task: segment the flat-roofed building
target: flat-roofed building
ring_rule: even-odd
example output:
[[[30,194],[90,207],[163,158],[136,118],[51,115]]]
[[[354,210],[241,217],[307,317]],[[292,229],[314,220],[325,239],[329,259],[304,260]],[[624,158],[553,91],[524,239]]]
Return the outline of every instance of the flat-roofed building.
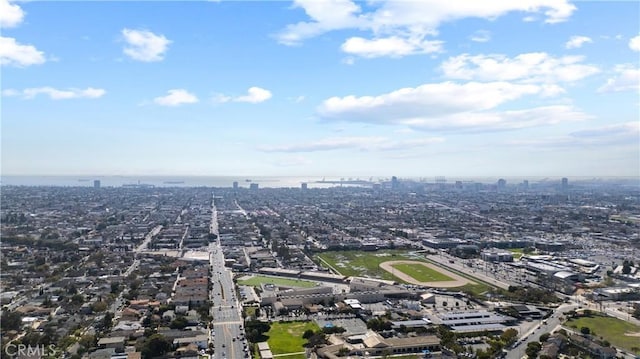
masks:
[[[481,253],[481,259],[486,261],[493,262],[513,262],[513,254],[508,251],[501,251],[494,249],[489,249],[491,250],[486,250]]]
[[[511,324],[515,322],[515,318],[508,316],[486,311],[467,311],[463,312],[455,312],[442,314],[437,317],[438,324],[444,325],[448,327],[453,331],[460,332],[493,331],[501,331],[505,329],[507,324]]]
[[[352,344],[334,345],[318,349],[318,356],[322,358],[328,358],[333,359],[338,358],[337,353],[343,348],[350,350],[348,355],[361,356],[365,355],[374,356],[379,356],[385,354],[393,355],[432,352],[438,352],[441,350],[439,338],[433,335],[402,338],[384,338],[379,334],[370,330],[365,334],[352,339],[356,342],[361,342],[362,344],[350,345]]]

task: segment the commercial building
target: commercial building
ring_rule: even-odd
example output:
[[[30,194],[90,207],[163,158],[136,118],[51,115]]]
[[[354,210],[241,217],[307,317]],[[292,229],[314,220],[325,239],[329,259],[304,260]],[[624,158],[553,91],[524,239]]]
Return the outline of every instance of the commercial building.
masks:
[[[324,358],[335,359],[339,358],[337,354],[341,349],[345,348],[349,350],[348,355],[353,356],[370,356],[393,355],[430,352],[438,352],[441,350],[440,345],[440,339],[434,335],[400,338],[384,338],[379,334],[370,330],[366,334],[357,337],[357,343],[351,344],[345,343],[343,344],[333,345],[318,349],[317,353],[320,358]],[[354,336],[349,339],[356,339]]]
[[[435,318],[434,323],[445,325],[455,332],[478,332],[485,331],[494,332],[503,331],[506,327],[507,324],[513,324],[516,320],[515,318],[508,316],[486,311],[462,311],[456,312],[442,314]]]
[[[513,262],[513,253],[506,251],[500,251],[496,249],[492,249],[481,252],[481,259],[490,262]]]

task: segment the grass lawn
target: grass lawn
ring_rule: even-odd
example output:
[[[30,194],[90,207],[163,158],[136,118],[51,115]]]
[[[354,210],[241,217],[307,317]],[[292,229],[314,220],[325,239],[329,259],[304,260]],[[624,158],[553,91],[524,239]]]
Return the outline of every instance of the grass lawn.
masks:
[[[477,284],[467,284],[463,286],[454,288],[449,288],[452,290],[456,290],[470,292],[476,295],[482,294],[488,291],[489,289],[495,287],[487,283],[457,270],[453,269],[445,268],[449,271],[459,275],[476,283]],[[426,261],[435,265],[440,266],[439,264],[433,261],[427,259]]]
[[[306,343],[306,339],[301,338],[304,332],[309,329],[316,331],[320,329],[316,323],[312,322],[291,322],[287,323],[280,322],[271,323],[271,329],[265,334],[270,338],[267,340],[273,355],[282,354],[304,352],[304,347],[302,346]],[[297,358],[293,356],[286,356],[287,359]],[[302,354],[301,358],[304,358],[304,354]]]
[[[320,258],[322,262],[327,264],[342,275],[349,276],[369,276],[374,278],[404,282],[379,267],[380,263],[388,261],[403,260],[425,261],[421,255],[412,254],[405,250],[382,250],[374,252],[354,251],[332,251],[320,253],[316,257]]]
[[[315,256],[320,262],[333,268],[342,275],[349,276],[368,276],[381,279],[396,281],[403,284],[405,282],[398,278],[379,267],[380,263],[388,261],[403,260],[410,260],[426,262],[441,267],[436,263],[425,258],[422,254],[411,252],[404,250],[382,250],[374,252],[352,251],[330,251],[321,253]],[[458,271],[447,269],[448,270],[477,283],[478,284],[469,284],[455,288],[449,288],[449,290],[454,290],[469,291],[475,294],[481,294],[487,291],[492,286],[475,278]]]
[[[266,284],[271,284],[283,286],[298,287],[302,287],[306,288],[310,287],[314,287],[318,284],[310,281],[293,279],[273,277],[263,276],[255,276],[251,278],[244,280],[238,280],[238,284],[243,285],[258,287],[263,283]]]
[[[421,282],[446,281],[453,281],[454,279],[444,274],[423,265],[417,264],[409,264],[404,263],[400,264],[396,264],[391,267],[402,272],[408,275]]]
[[[512,254],[514,259],[520,259],[523,255],[523,248],[512,248],[508,249]]]
[[[564,325],[579,330],[583,327],[588,327],[597,337],[601,337],[611,343],[615,347],[623,348],[630,351],[634,348],[634,354],[640,354],[640,338],[636,336],[629,336],[624,334],[635,333],[640,333],[640,326],[621,320],[617,318],[601,316],[595,314],[589,317],[574,318],[567,321]]]
[[[249,307],[244,307],[244,309],[243,309],[247,316],[255,316],[256,308],[257,307],[247,306]]]

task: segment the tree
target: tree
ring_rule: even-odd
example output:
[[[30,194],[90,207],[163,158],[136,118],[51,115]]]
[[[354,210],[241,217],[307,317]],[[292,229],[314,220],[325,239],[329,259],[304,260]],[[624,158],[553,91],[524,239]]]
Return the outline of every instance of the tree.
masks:
[[[106,312],[103,318],[103,320],[101,324],[102,329],[106,331],[110,329],[112,326],[113,318],[113,314],[110,312]]]
[[[249,341],[255,343],[266,340],[266,336],[263,334],[270,330],[270,324],[268,323],[256,320],[251,320],[245,323],[245,329],[247,334],[246,336]]]
[[[342,333],[346,331],[346,329],[342,327],[338,326],[335,326],[331,327],[324,327],[322,328],[322,332],[326,334]]]
[[[309,347],[316,347],[318,346],[326,343],[326,335],[320,331],[309,337],[307,345]]]
[[[529,358],[536,358],[538,354],[542,347],[542,345],[538,342],[530,342],[529,344],[528,342],[525,352]]]
[[[502,333],[501,337],[500,337],[503,342],[508,346],[514,343],[515,342],[518,335],[518,331],[516,329],[510,328],[509,328]]]
[[[392,326],[392,323],[378,318],[371,318],[367,323],[367,328],[376,331],[381,331],[390,330]]]
[[[183,316],[177,316],[170,324],[170,328],[173,329],[184,329],[188,324],[188,323],[187,319]]]
[[[305,330],[302,336],[303,339],[308,339],[312,336],[314,335],[314,331],[312,329],[308,329],[306,330]]]
[[[110,285],[111,293],[116,294],[118,294],[120,290],[120,283],[118,282],[112,282]]]
[[[544,333],[540,335],[539,340],[542,343],[546,342],[550,336],[550,333]]]
[[[19,330],[21,326],[22,322],[22,317],[19,312],[15,312],[3,311],[0,320],[2,332],[10,330]]]
[[[168,340],[161,334],[153,334],[145,341],[141,349],[143,359],[149,359],[163,355],[171,350],[172,343]]]
[[[83,295],[79,294],[76,294],[71,297],[71,303],[75,305],[81,305],[84,303],[84,299]]]
[[[581,327],[580,330],[581,333],[585,335],[589,335],[591,332],[590,328],[588,327]]]
[[[96,301],[92,306],[92,310],[97,313],[98,312],[102,312],[106,310],[108,306],[106,302],[104,301]]]

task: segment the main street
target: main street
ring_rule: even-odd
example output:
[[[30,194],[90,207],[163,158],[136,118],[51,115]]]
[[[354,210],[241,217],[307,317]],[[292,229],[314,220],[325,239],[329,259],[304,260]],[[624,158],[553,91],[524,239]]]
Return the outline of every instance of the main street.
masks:
[[[212,304],[210,313],[213,318],[212,324],[211,336],[210,340],[214,343],[214,348],[215,358],[243,358],[247,352],[247,346],[244,335],[243,322],[241,312],[236,295],[231,271],[224,267],[224,257],[221,249],[218,244],[212,244],[210,253],[212,289],[210,295]]]
[[[562,323],[560,319],[563,315],[563,313],[576,309],[579,305],[571,303],[563,304],[554,309],[553,313],[547,319],[543,320],[537,325],[532,328],[527,332],[520,335],[520,339],[516,342],[516,346],[508,352],[506,359],[519,359],[526,355],[525,353],[528,343],[539,341],[540,334],[550,333],[558,328]]]
[[[212,358],[227,358],[232,359],[249,357],[248,346],[245,337],[241,309],[237,298],[231,270],[225,267],[225,261],[222,249],[218,239],[209,246],[211,281],[212,288],[210,294],[211,305],[210,313],[213,318],[210,339],[214,347],[214,353]],[[214,202],[212,208],[212,217],[211,232],[218,238],[217,211]]]

